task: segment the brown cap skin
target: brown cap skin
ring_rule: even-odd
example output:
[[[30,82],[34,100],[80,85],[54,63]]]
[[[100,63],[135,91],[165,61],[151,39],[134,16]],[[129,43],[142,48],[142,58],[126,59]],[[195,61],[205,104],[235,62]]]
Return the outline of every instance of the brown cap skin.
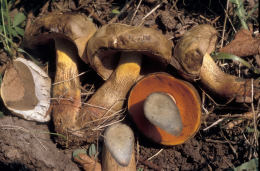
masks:
[[[208,25],[198,25],[186,32],[176,45],[174,53],[174,57],[171,64],[175,67],[184,78],[191,81],[196,81],[204,90],[207,93],[218,103],[226,104],[234,100],[239,103],[251,103],[254,99],[258,99],[260,96],[260,81],[258,80],[240,78],[223,72],[216,64],[209,54],[215,49],[215,45],[217,40],[217,32],[212,26]],[[252,99],[252,91],[254,96]],[[252,90],[252,86],[254,87]]]
[[[200,98],[196,90],[192,85],[187,82],[177,79],[165,73],[153,73],[141,79],[133,88],[130,93],[128,101],[128,108],[129,112],[135,123],[141,132],[146,136],[151,139],[155,142],[165,145],[175,145],[184,143],[187,140],[195,135],[198,130],[200,126],[201,114],[201,109]],[[170,94],[175,100],[178,108],[180,112],[181,119],[183,124],[183,128],[181,133],[177,136],[168,133],[160,128],[153,125],[146,119],[143,111],[143,107],[145,99],[153,92],[162,92]]]
[[[193,80],[199,77],[200,71],[205,53],[209,53],[209,54],[215,50],[215,46],[217,39],[217,32],[215,28],[209,25],[203,24],[204,25],[199,25],[194,27],[185,33],[183,37],[178,41],[174,50],[174,56],[172,59],[171,64],[180,72],[182,76],[189,80]]]
[[[166,39],[166,37],[160,32],[156,30],[149,28],[143,27],[139,27],[115,23],[117,24],[109,24],[104,26],[89,40],[88,45],[87,57],[91,65],[104,80],[107,80],[117,66],[118,58],[116,58],[116,53],[122,51],[139,52],[147,56],[151,59],[153,58],[158,61],[155,66],[164,67],[169,64],[171,58],[171,54],[172,42]],[[149,61],[146,62],[150,63]]]
[[[82,14],[76,13],[69,13],[53,12],[36,19],[26,30],[24,42],[23,41],[23,46],[29,48],[33,48],[37,45],[41,44],[46,44],[51,39],[57,36],[64,36],[71,40],[76,46],[78,50],[78,54],[81,58],[83,56],[86,46],[87,42],[90,38],[96,31],[97,29],[96,27],[89,18]],[[83,60],[87,63],[89,62],[83,59]]]

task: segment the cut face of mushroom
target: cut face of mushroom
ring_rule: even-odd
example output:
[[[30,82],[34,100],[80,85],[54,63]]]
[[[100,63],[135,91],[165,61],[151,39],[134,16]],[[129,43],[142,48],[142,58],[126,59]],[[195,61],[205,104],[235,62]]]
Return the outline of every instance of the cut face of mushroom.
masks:
[[[134,135],[131,129],[127,125],[119,123],[115,124],[114,124],[108,128],[105,132],[104,137],[104,146],[102,156],[102,170],[109,171],[135,171],[136,169],[135,163],[134,142]]]
[[[174,56],[172,64],[181,74],[186,79],[195,81],[211,96],[219,103],[226,103],[234,100],[241,103],[245,102],[248,103],[255,99],[258,99],[260,95],[259,86],[259,80],[244,79],[224,73],[216,64],[209,54],[214,50],[214,46],[216,42],[217,38],[217,32],[212,26],[208,25],[199,25],[186,32],[177,44],[174,52]],[[254,92],[254,99],[252,99],[252,92]]]
[[[149,28],[141,27],[137,27],[121,24],[110,24],[103,27],[89,40],[87,50],[89,61],[91,65],[104,80],[108,79],[97,91],[90,99],[81,111],[81,115],[85,117],[83,120],[82,125],[89,121],[101,120],[104,116],[108,117],[117,111],[121,110],[125,99],[126,95],[139,76],[152,71],[148,66],[157,66],[161,69],[167,65],[170,62],[172,43],[168,40],[158,31]]]
[[[53,85],[52,96],[53,102],[52,100],[53,109],[52,113],[56,132],[67,136],[72,142],[77,140],[69,137],[75,129],[79,129],[77,123],[77,119],[81,105],[80,82],[78,76],[77,60],[79,56],[82,57],[88,39],[95,33],[96,29],[95,25],[86,17],[80,14],[66,13],[51,13],[46,16],[39,18],[31,24],[29,28],[26,30],[24,46],[31,49],[35,48],[40,44],[50,43],[50,41],[54,41],[56,56],[56,71]],[[58,142],[62,144],[67,145],[63,138],[58,137]],[[73,133],[85,139],[82,135],[79,135],[75,132]]]
[[[146,136],[155,142],[166,145],[174,145],[181,144],[195,135],[200,126],[201,115],[200,98],[195,88],[187,82],[179,80],[165,73],[154,73],[146,76],[136,83],[136,85],[131,90],[128,101],[128,109],[131,116],[140,131]]]
[[[2,84],[1,85],[1,96],[6,107],[13,113],[25,119],[40,122],[48,122],[50,119],[50,114],[48,111],[50,107],[50,97],[51,81],[47,74],[39,67],[31,61],[22,58],[18,58],[6,69]]]

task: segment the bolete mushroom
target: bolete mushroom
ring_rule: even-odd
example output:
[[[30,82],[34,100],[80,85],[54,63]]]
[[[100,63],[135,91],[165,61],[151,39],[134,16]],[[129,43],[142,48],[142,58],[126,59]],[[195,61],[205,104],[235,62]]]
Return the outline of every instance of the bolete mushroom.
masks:
[[[7,108],[13,113],[25,119],[40,122],[47,122],[51,119],[49,110],[50,106],[50,99],[51,81],[47,74],[38,66],[34,63],[30,61],[23,58],[17,58],[8,66],[5,72],[3,80],[1,86],[1,96],[4,103]]]
[[[128,110],[133,120],[141,132],[147,137],[157,143],[165,145],[175,145],[184,143],[185,141],[194,136],[200,127],[201,113],[201,109],[200,98],[195,88],[190,83],[175,78],[166,73],[159,73],[151,73],[138,81],[131,91],[128,100]]]
[[[219,103],[226,103],[234,100],[234,101],[242,103],[245,102],[249,103],[253,100],[251,97],[253,93],[255,99],[259,98],[260,93],[259,88],[259,80],[247,79],[240,78],[235,76],[224,73],[216,64],[209,54],[215,49],[215,45],[217,40],[217,31],[212,26],[208,25],[198,25],[187,31],[177,44],[174,51],[174,56],[171,63],[181,74],[185,78],[189,80],[195,81],[210,95],[216,99],[213,99]]]
[[[134,135],[131,129],[131,128],[124,124],[120,123],[116,123],[106,129],[104,136],[104,143],[102,155],[102,170],[107,171],[136,171],[135,157],[134,146]]]
[[[99,29],[91,39],[89,40],[87,48],[87,56],[90,64],[103,79],[107,80],[88,101],[86,105],[82,108],[81,115],[86,117],[81,121],[83,126],[87,120],[91,121],[100,120],[104,115],[108,116],[121,109],[124,103],[123,99],[125,99],[126,95],[139,76],[158,69],[162,69],[164,67],[170,62],[172,43],[160,32],[151,28],[141,27],[137,27],[121,24],[109,24]],[[141,63],[143,64],[141,68]]]
[[[56,55],[56,70],[52,93],[53,102],[52,100],[53,109],[52,113],[56,132],[68,136],[70,135],[69,130],[80,129],[77,125],[77,119],[81,105],[81,97],[80,84],[78,76],[77,58],[84,56],[85,47],[88,40],[96,31],[96,27],[89,18],[81,14],[67,13],[51,13],[47,15],[39,18],[34,21],[26,31],[24,46],[28,48],[33,49],[39,45],[47,44],[54,40]],[[59,143],[64,144],[64,140],[62,137],[58,137]],[[69,137],[68,137],[71,141],[75,141]]]

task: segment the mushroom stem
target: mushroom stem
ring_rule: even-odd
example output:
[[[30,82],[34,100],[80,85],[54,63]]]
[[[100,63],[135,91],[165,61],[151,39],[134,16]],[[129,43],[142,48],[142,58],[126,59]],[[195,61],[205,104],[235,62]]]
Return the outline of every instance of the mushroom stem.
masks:
[[[76,126],[75,121],[76,123],[76,116],[78,115],[79,109],[81,105],[80,84],[78,76],[78,71],[76,63],[77,52],[75,48],[72,48],[73,44],[69,41],[65,41],[61,39],[55,39],[56,55],[56,65],[57,65],[56,69],[55,80],[53,86],[53,117],[55,125],[55,128],[57,132],[62,134],[67,135],[67,129],[72,129]]]
[[[200,78],[199,82],[201,86],[209,92],[214,95],[220,96],[229,101],[235,99],[236,102],[248,102],[246,103],[252,102],[252,91],[254,91],[254,98],[258,98],[260,94],[258,89],[259,85],[259,81],[255,80],[245,79],[237,77],[224,73],[216,64],[212,58],[208,53],[206,53],[203,58],[203,62],[200,73]],[[252,89],[252,87],[255,87],[255,90]]]
[[[131,128],[124,124],[118,123],[117,123],[107,128],[104,134],[104,143],[102,155],[102,170],[107,171],[134,171],[136,170],[134,146],[134,135],[131,129]]]
[[[104,144],[103,148],[102,161],[102,170],[105,171],[135,171],[136,169],[134,147],[134,145],[132,150],[133,151],[131,157],[129,164],[127,166],[123,166],[121,165],[117,162],[109,151],[107,147],[106,148]]]
[[[137,53],[127,52],[122,52],[119,62],[118,66],[107,81],[104,83],[90,99],[82,110],[81,115],[86,118],[78,121],[84,121],[80,125],[85,124],[87,120],[94,120],[102,118],[104,115],[108,116],[121,109],[124,103],[124,99],[129,90],[139,76],[141,67],[141,55]],[[100,106],[98,107],[92,107],[94,106]],[[108,110],[104,110],[105,107]],[[87,104],[92,104],[90,105]]]

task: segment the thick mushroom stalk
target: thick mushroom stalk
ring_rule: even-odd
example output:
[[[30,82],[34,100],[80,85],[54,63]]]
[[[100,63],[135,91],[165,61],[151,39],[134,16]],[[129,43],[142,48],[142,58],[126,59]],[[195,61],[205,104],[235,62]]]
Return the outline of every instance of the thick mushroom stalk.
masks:
[[[102,170],[107,171],[135,171],[136,169],[135,159],[134,144],[134,135],[131,129],[127,125],[119,123],[115,124],[114,124],[108,128],[105,132],[104,137],[104,143],[102,155]]]
[[[30,50],[37,51],[39,47],[47,47],[46,51],[49,51],[51,42],[54,42],[56,55],[56,71],[53,86],[52,96],[53,98],[52,104],[53,108],[52,114],[56,132],[67,136],[66,142],[62,137],[58,136],[58,142],[64,145],[69,145],[69,142],[77,142],[80,140],[71,138],[72,132],[81,138],[80,142],[84,139],[83,135],[72,131],[74,130],[78,130],[77,120],[81,104],[81,99],[80,82],[78,76],[77,60],[86,53],[85,49],[88,39],[96,32],[96,28],[92,21],[85,16],[80,14],[68,13],[52,13],[39,18],[34,21],[26,31],[25,35],[24,46]],[[85,58],[84,62],[88,62]],[[45,53],[41,51],[41,53]]]
[[[257,80],[245,79],[234,76],[227,74],[220,70],[220,69],[209,55],[214,49],[215,44],[217,39],[217,32],[212,26],[208,25],[199,25],[186,32],[177,44],[174,52],[174,56],[172,64],[181,74],[186,79],[198,82],[201,87],[210,95],[214,97],[217,102],[221,103],[225,103],[234,100],[241,103],[245,102],[247,103],[252,102],[252,93],[256,99],[260,96],[259,81]]]
[[[128,100],[128,108],[130,115],[140,131],[147,137],[157,143],[165,145],[175,145],[183,143],[195,135],[200,126],[201,113],[200,98],[195,88],[187,82],[175,78],[165,73],[154,73],[146,76],[137,82],[131,91]]]
[[[159,32],[150,28],[129,26],[122,24],[109,24],[99,29],[93,37],[89,40],[87,49],[88,59],[91,65],[103,79],[107,80],[88,101],[81,110],[79,122],[80,127],[85,127],[89,123],[95,122],[95,125],[97,125],[109,117],[121,110],[124,103],[124,100],[128,92],[139,76],[152,71],[156,71],[156,66],[158,70],[163,68],[170,62],[172,42],[168,40]],[[96,138],[93,135],[88,137],[89,142]],[[149,65],[155,68],[146,69],[150,66]]]

